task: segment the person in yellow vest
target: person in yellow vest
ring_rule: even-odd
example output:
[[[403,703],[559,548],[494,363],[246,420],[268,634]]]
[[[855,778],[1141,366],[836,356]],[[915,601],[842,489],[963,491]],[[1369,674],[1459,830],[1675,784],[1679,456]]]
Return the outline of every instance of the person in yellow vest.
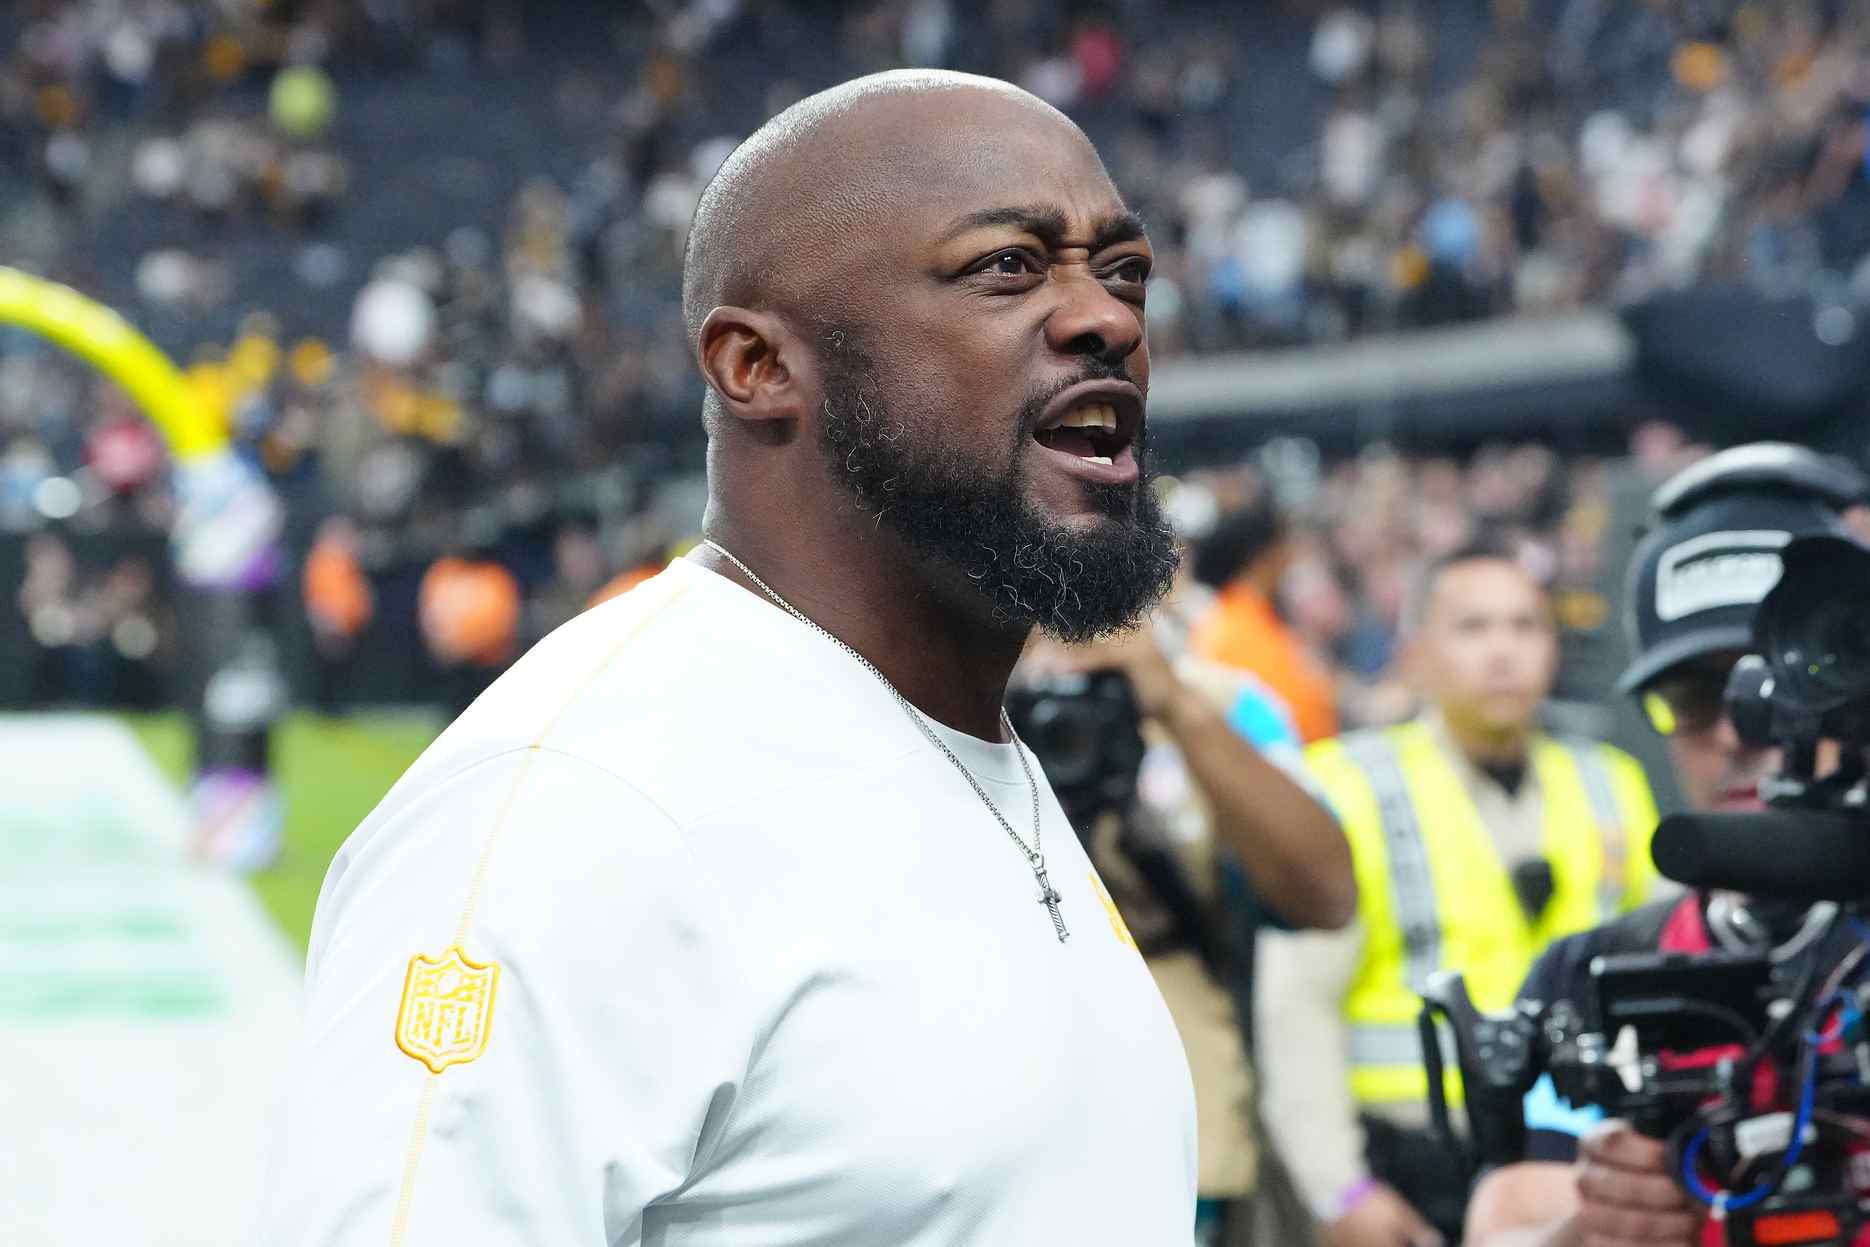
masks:
[[[1647,846],[1657,816],[1645,776],[1633,759],[1603,744],[1549,737],[1536,724],[1556,668],[1556,631],[1545,590],[1505,550],[1476,545],[1427,566],[1405,621],[1403,663],[1425,706],[1419,718],[1396,727],[1352,733],[1311,747],[1306,760],[1342,823],[1352,848],[1360,897],[1358,919],[1341,932],[1268,933],[1259,943],[1256,1012],[1267,1126],[1332,1247],[1417,1247],[1456,1241],[1466,1194],[1458,1169],[1426,1132],[1426,1083],[1415,1025],[1420,989],[1435,970],[1459,968],[1481,1008],[1506,1006],[1542,946],[1644,900],[1655,878]]]

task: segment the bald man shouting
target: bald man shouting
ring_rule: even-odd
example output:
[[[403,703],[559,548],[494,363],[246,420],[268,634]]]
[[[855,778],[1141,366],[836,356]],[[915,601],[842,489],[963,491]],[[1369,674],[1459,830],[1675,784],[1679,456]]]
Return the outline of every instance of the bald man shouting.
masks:
[[[684,276],[687,323],[707,385],[710,499],[698,553],[542,641],[441,737],[346,843],[326,877],[311,943],[305,1027],[260,1243],[280,1245],[881,1247],[976,1244],[1157,1247],[1190,1243],[1196,1178],[1194,1102],[1180,1040],[1142,960],[1053,796],[1001,711],[1008,675],[1033,629],[1078,642],[1129,627],[1168,587],[1172,542],[1144,480],[1145,291],[1152,251],[1084,135],[1055,109],[1003,83],[951,74],[900,72],[850,82],[787,109],[736,150],[701,198]]]

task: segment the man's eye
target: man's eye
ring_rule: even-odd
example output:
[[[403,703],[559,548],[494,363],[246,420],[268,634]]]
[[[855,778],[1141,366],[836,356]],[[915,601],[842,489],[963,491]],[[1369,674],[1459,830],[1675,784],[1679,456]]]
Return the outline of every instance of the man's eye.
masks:
[[[1146,257],[1136,256],[1121,261],[1108,270],[1109,275],[1117,280],[1139,284],[1147,281],[1151,272],[1151,263]]]
[[[1020,250],[1009,250],[993,256],[981,267],[980,272],[1000,276],[1024,276],[1037,270],[1027,253]]]

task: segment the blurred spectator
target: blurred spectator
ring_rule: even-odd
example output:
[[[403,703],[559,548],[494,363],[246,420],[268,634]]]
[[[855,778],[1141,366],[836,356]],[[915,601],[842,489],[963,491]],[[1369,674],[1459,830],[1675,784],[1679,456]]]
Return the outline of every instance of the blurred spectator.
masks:
[[[629,591],[656,575],[662,570],[663,564],[649,563],[630,567],[609,580],[592,595],[587,603],[587,607],[593,607]]]
[[[358,535],[355,525],[345,517],[332,517],[323,524],[305,563],[304,586],[307,609],[313,621],[315,635],[334,652],[340,652],[354,642],[375,613],[371,591],[358,560]]]
[[[560,523],[552,540],[552,578],[535,593],[527,604],[527,621],[524,631],[527,644],[537,640],[603,598],[606,564],[596,525],[586,517],[567,517]]]
[[[346,517],[336,516],[325,520],[303,566],[303,593],[315,650],[321,669],[315,686],[322,708],[336,709],[347,682],[344,677],[360,638],[375,613],[374,594],[359,560],[359,535],[355,524]]]
[[[92,541],[94,559],[81,563],[68,537],[52,530],[34,534],[26,545],[25,570],[16,600],[36,647],[35,669],[28,693],[29,704],[125,705],[147,708],[163,704],[167,697],[165,664],[172,660],[170,631],[161,596],[160,547],[134,541]]]
[[[1274,598],[1292,562],[1294,547],[1288,523],[1268,493],[1261,491],[1254,499],[1224,518],[1194,549],[1194,577],[1218,592],[1213,606],[1195,626],[1190,642],[1194,654],[1254,674],[1274,691],[1289,710],[1304,741],[1309,742],[1336,734],[1337,710],[1331,679],[1276,610]]]
[[[520,622],[520,585],[510,571],[485,557],[448,555],[437,560],[423,577],[419,594],[419,615],[423,638],[432,656],[442,669],[449,691],[445,700],[451,711],[458,714],[497,676],[514,656]]]

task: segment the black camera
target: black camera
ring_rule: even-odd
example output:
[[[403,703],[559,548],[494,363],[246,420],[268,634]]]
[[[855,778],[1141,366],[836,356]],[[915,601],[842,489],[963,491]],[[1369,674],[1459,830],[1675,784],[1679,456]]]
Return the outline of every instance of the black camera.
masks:
[[[1840,768],[1820,791],[1841,802],[1852,784],[1863,776],[1862,750],[1870,741],[1870,549],[1842,536],[1812,536],[1795,540],[1784,549],[1782,578],[1761,603],[1755,615],[1754,634],[1758,654],[1742,661],[1727,691],[1728,708],[1740,735],[1750,743],[1783,745],[1790,779],[1810,778],[1810,754],[1821,738],[1838,742],[1843,749]],[[1804,803],[1797,788],[1780,792],[1788,803]]]
[[[1674,814],[1657,829],[1652,851],[1661,873],[1695,888],[1838,905],[1816,936],[1768,953],[1646,953],[1598,957],[1590,965],[1592,1019],[1573,1001],[1522,1001],[1509,1013],[1489,1017],[1476,1011],[1458,974],[1438,975],[1426,986],[1420,1022],[1434,1126],[1471,1169],[1521,1159],[1525,1136],[1523,1097],[1544,1074],[1572,1105],[1593,1105],[1668,1143],[1668,1164],[1678,1183],[1722,1221],[1727,1244],[1847,1244],[1870,1219],[1870,1182],[1858,1180],[1870,1150],[1870,932],[1855,915],[1870,908],[1870,819],[1866,818],[1865,752],[1870,743],[1870,549],[1841,536],[1812,536],[1785,545],[1780,578],[1753,614],[1754,656],[1738,664],[1727,688],[1727,713],[1743,741],[1782,750],[1780,771],[1760,788],[1769,808],[1753,814]],[[1442,1022],[1448,1025],[1466,1099],[1467,1130],[1456,1132],[1442,1089]]]
[[[1006,709],[1016,732],[1032,750],[1072,824],[1082,833],[1104,813],[1126,813],[1134,800],[1145,750],[1139,709],[1129,679],[1119,670],[1108,669],[1058,675],[1009,688]]]
[[[1870,549],[1842,536],[1809,536],[1784,547],[1782,577],[1754,612],[1753,637],[1757,652],[1738,662],[1726,690],[1726,711],[1738,735],[1750,746],[1780,748],[1781,768],[1760,785],[1768,809],[1750,814],[1682,813],[1662,820],[1651,849],[1663,875],[1698,888],[1720,888],[1797,901],[1870,902],[1870,819],[1866,818],[1866,748],[1870,746]]]

